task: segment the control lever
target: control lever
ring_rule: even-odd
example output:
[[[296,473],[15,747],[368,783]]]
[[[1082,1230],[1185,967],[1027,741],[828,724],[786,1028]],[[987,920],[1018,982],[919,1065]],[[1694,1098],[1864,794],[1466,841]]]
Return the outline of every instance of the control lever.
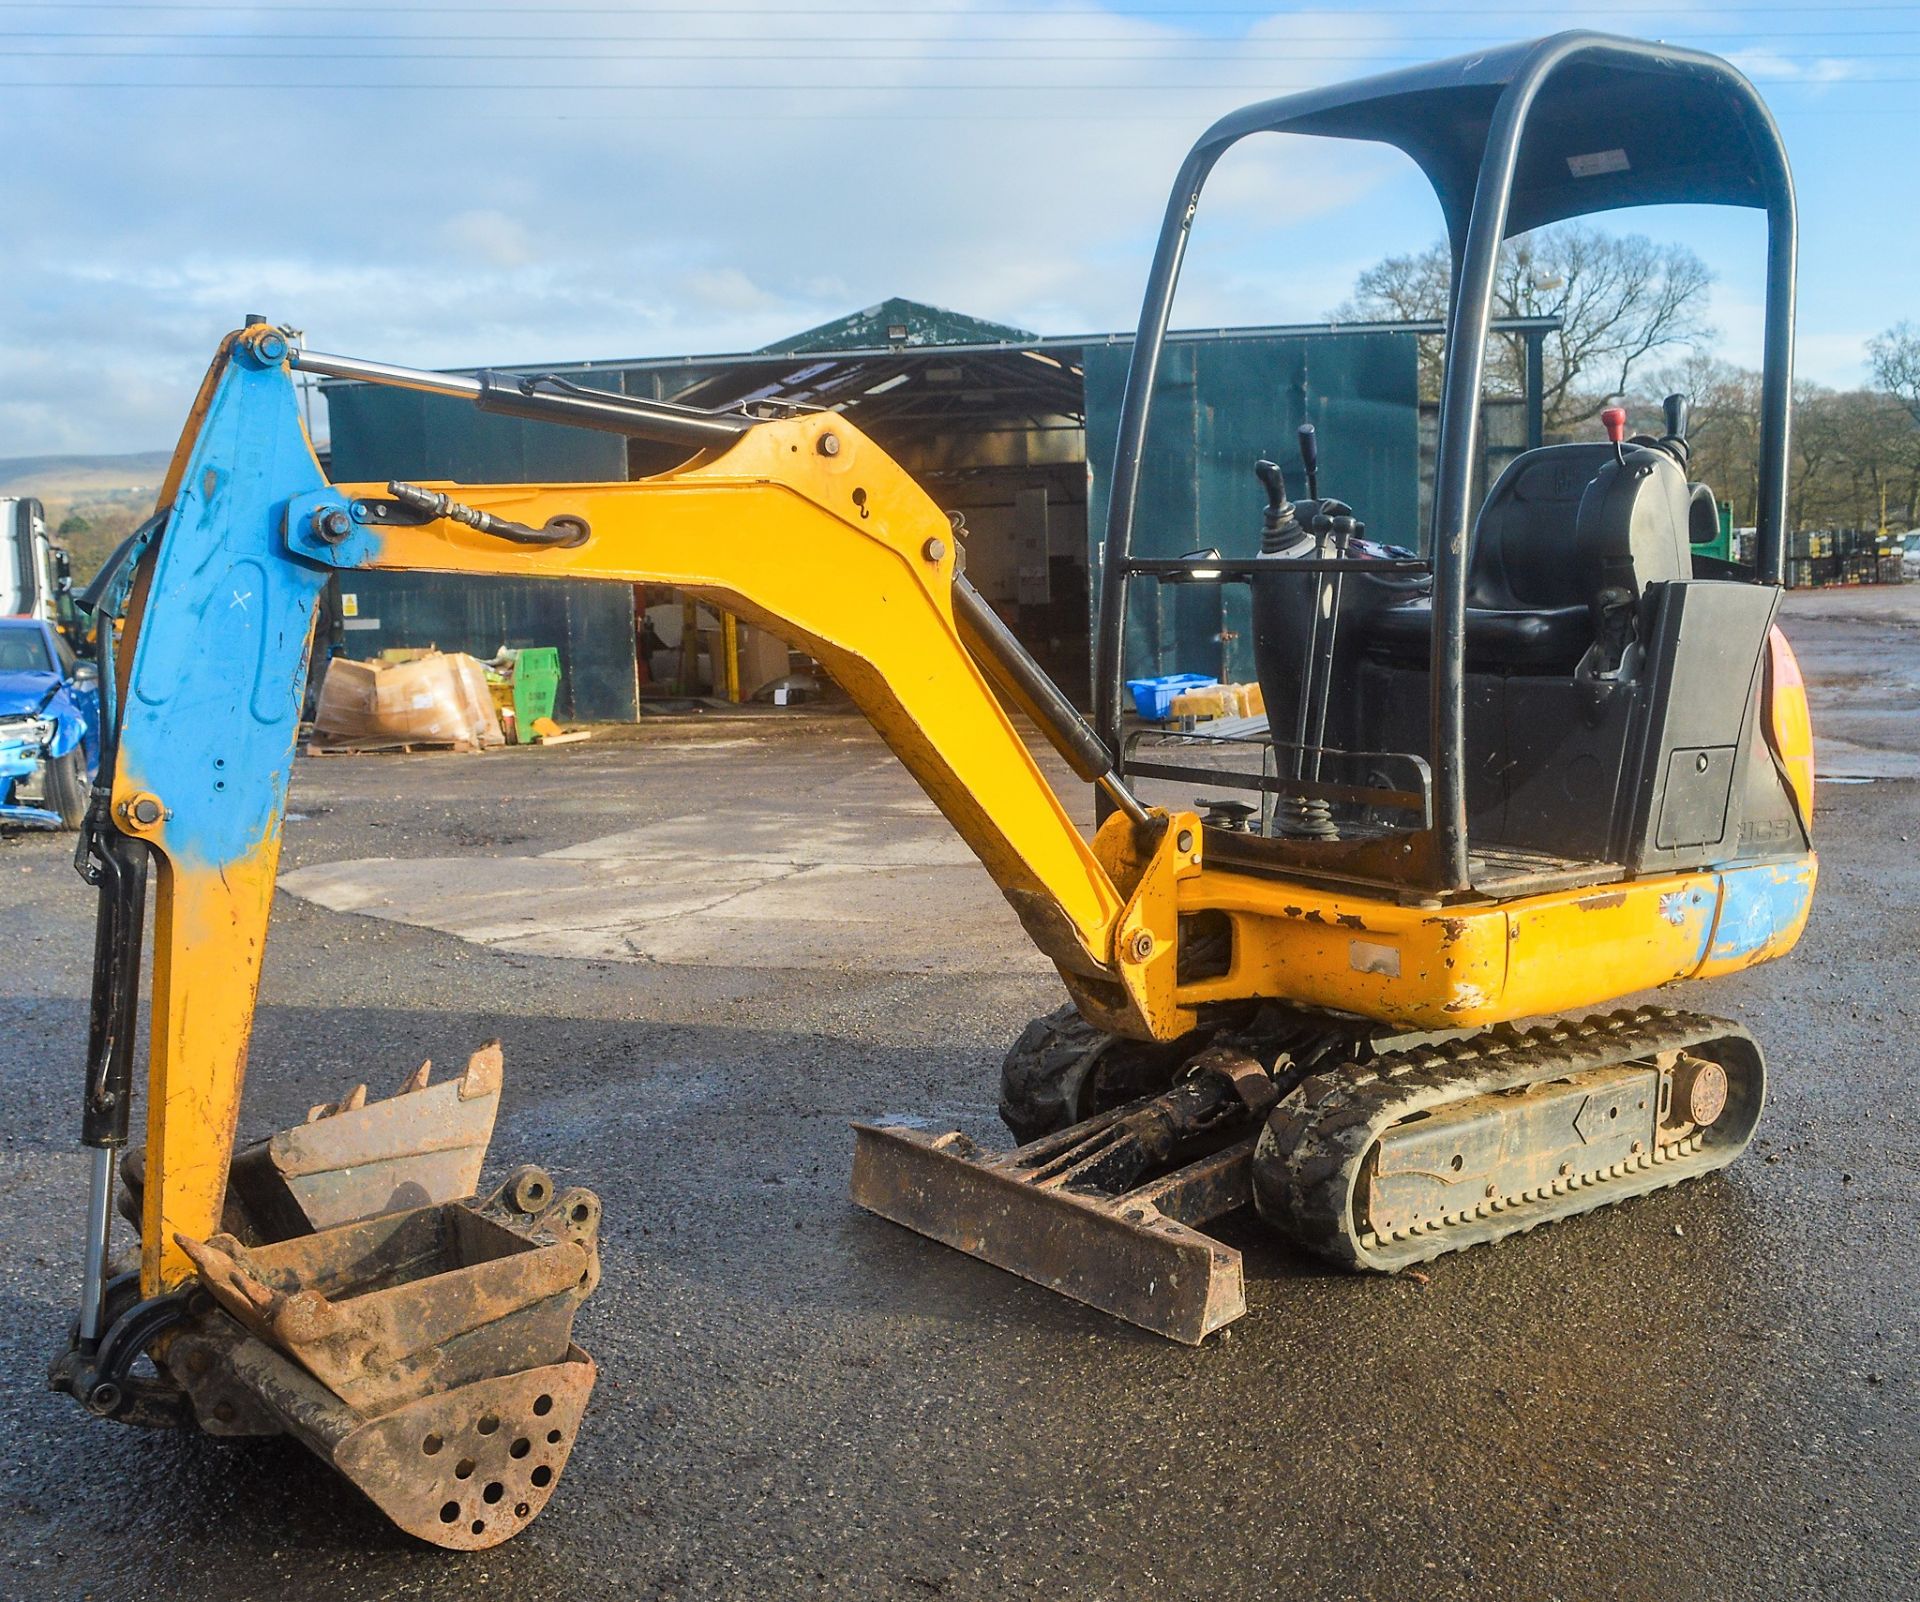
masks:
[[[1344,502],[1328,499],[1317,503],[1317,509],[1305,524],[1311,533],[1322,536],[1330,534],[1344,538],[1359,538],[1365,535],[1366,525],[1353,514],[1353,509]]]
[[[1299,450],[1304,470],[1308,498],[1317,501],[1319,497],[1317,431],[1311,421],[1301,423],[1297,432]]]
[[[1256,462],[1254,470],[1256,476],[1267,492],[1267,503],[1264,516],[1264,531],[1270,534],[1281,531],[1292,519],[1293,508],[1287,500],[1282,470],[1277,463],[1262,457]]]
[[[1600,420],[1615,451],[1617,462],[1624,467],[1624,444],[1627,421],[1627,411],[1620,407],[1607,407],[1600,412]]]
[[[1665,434],[1660,443],[1676,456],[1684,469],[1689,464],[1690,452],[1687,436],[1690,418],[1690,397],[1683,393],[1667,395],[1662,403],[1665,422]]]

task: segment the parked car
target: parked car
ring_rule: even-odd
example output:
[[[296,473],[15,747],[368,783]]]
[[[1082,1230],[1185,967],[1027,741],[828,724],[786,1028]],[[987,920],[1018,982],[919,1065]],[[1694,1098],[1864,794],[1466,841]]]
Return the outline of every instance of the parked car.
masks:
[[[97,671],[92,663],[81,663],[49,622],[39,617],[0,617],[0,822],[30,822],[77,829],[84,818],[99,757],[100,716]]]
[[[1905,581],[1920,581],[1920,529],[1905,533],[1899,537],[1902,576]]]

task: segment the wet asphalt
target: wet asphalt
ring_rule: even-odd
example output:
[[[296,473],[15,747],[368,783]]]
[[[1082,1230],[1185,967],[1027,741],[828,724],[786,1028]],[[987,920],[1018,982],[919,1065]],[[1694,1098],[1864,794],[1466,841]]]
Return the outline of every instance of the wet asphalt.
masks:
[[[367,1600],[373,1598],[1201,1597],[1594,1599],[1897,1598],[1920,1595],[1920,1169],[1913,1132],[1920,1047],[1920,781],[1885,779],[1821,789],[1822,884],[1804,943],[1786,962],[1668,997],[1744,1021],[1769,1051],[1773,1096],[1754,1147],[1729,1173],[1430,1266],[1426,1281],[1340,1277],[1266,1243],[1251,1223],[1223,1230],[1247,1254],[1249,1315],[1197,1351],[1159,1341],[864,1215],[846,1201],[851,1118],[892,1111],[939,1117],[993,1141],[997,1059],[1024,1021],[1058,1002],[1057,983],[1027,972],[937,975],[703,967],[550,959],[490,952],[448,935],[277,900],[242,1133],[262,1134],[363,1077],[387,1091],[427,1054],[450,1067],[490,1035],[504,1039],[508,1072],[492,1170],[532,1159],[604,1196],[604,1284],[576,1325],[603,1374],[571,1465],[548,1512],[508,1546],[463,1557],[412,1543],[290,1442],[231,1444],[97,1423],[40,1387],[74,1299],[85,1166],[75,1144],[92,913],[60,836],[0,835],[0,1189],[9,1233],[0,1257],[0,1598]],[[657,726],[551,752],[301,761],[286,842],[290,866],[372,856],[529,854],[691,813],[757,799],[858,811],[911,794],[910,780],[851,718]],[[1920,666],[1920,606],[1851,613],[1830,603],[1788,617],[1822,706],[1840,717],[1861,657]],[[1852,733],[1892,753],[1920,750],[1913,703]],[[692,762],[685,743],[746,741]]]

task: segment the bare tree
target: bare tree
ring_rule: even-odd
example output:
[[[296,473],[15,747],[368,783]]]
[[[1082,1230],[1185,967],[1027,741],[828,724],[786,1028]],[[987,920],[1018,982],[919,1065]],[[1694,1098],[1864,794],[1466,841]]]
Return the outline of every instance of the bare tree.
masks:
[[[1920,425],[1920,330],[1903,320],[1869,342],[1868,350],[1872,372],[1881,388],[1897,397],[1906,407],[1916,423]]]
[[[1547,430],[1564,435],[1628,388],[1642,362],[1657,354],[1706,341],[1714,332],[1704,322],[1705,297],[1714,275],[1693,252],[1680,245],[1660,246],[1641,235],[1617,236],[1583,225],[1562,225],[1534,231],[1504,244],[1495,276],[1494,310],[1497,317],[1559,317],[1562,326],[1546,340],[1543,398]],[[1443,318],[1447,312],[1452,260],[1446,244],[1440,242],[1417,254],[1387,258],[1359,275],[1352,298],[1334,315],[1341,320]],[[1524,386],[1524,344],[1518,337],[1497,338],[1489,351],[1488,390],[1518,394]],[[1423,352],[1423,391],[1438,394],[1439,352]]]
[[[1758,463],[1761,428],[1761,374],[1719,359],[1709,351],[1695,347],[1678,363],[1663,369],[1629,403],[1631,429],[1656,435],[1664,431],[1661,398],[1676,391],[1688,395],[1692,404],[1689,434],[1691,476],[1712,486],[1718,496],[1733,503],[1733,521],[1740,526],[1754,525],[1758,496]]]
[[[1873,529],[1881,525],[1882,517],[1902,529],[1912,522],[1915,473],[1920,470],[1920,431],[1904,402],[1888,391],[1866,389],[1838,392],[1808,385],[1796,386],[1795,455],[1791,509],[1797,527]]]
[[[1897,396],[1883,388],[1839,391],[1804,380],[1795,386],[1792,449],[1789,465],[1789,523],[1795,529],[1876,528],[1884,518],[1891,527],[1905,530],[1920,514],[1920,425]],[[1695,351],[1684,363],[1665,370],[1629,404],[1634,427],[1658,433],[1660,395],[1677,390],[1691,396],[1690,474],[1732,503],[1734,523],[1749,527],[1756,521],[1758,456],[1761,426],[1761,375]]]

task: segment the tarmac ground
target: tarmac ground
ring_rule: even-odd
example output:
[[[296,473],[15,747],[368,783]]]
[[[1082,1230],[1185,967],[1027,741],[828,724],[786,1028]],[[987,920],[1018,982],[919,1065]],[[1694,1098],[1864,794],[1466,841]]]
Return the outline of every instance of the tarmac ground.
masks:
[[[868,1216],[847,1201],[852,1118],[912,1112],[1004,1144],[993,1110],[999,1057],[1024,1022],[1062,999],[1002,902],[877,740],[854,718],[792,716],[663,723],[551,751],[299,761],[241,1130],[259,1136],[365,1078],[383,1095],[427,1055],[449,1070],[490,1036],[505,1041],[506,1085],[490,1173],[533,1159],[604,1197],[603,1282],[576,1325],[603,1376],[553,1505],[507,1546],[463,1557],[411,1542],[288,1440],[234,1444],[93,1422],[42,1383],[75,1301],[85,1163],[76,1143],[93,912],[64,835],[0,835],[0,1182],[10,1233],[0,1261],[0,1597],[218,1602],[442,1598],[1131,1598],[1898,1599],[1920,1594],[1920,1169],[1914,1137],[1920,1030],[1920,587],[1789,596],[1784,617],[1812,687],[1826,773],[1818,801],[1821,883],[1805,940],[1785,962],[1662,997],[1741,1019],[1769,1052],[1773,1097],[1754,1146],[1728,1173],[1430,1265],[1425,1279],[1344,1277],[1272,1245],[1249,1220],[1222,1230],[1247,1255],[1249,1314],[1198,1350],[1163,1342]]]

